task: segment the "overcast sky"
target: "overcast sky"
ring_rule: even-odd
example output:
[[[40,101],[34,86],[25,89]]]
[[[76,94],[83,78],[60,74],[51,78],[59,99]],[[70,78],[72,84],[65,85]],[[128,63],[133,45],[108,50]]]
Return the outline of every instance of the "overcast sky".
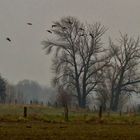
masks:
[[[58,20],[64,16],[75,16],[80,20],[84,22],[93,23],[99,21],[107,27],[109,28],[105,38],[111,37],[115,38],[119,35],[119,31],[132,35],[136,36],[140,34],[140,0],[0,0],[0,72],[2,76],[6,78],[9,82],[16,83],[20,80],[27,79],[35,80],[44,85],[50,85],[50,81],[52,77],[51,68],[51,60],[50,56],[46,56],[44,51],[42,49],[41,41],[47,38],[47,33],[45,30],[50,28],[52,21]],[[10,37],[13,43],[9,43],[6,39],[6,37]],[[32,22],[33,24],[32,26],[28,26],[26,22]]]

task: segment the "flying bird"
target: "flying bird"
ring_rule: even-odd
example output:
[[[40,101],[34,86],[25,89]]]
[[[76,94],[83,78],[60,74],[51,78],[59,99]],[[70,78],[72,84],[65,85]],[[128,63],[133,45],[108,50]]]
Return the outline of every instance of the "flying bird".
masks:
[[[57,25],[52,25],[52,29],[54,27],[57,27]]]
[[[8,37],[5,39],[10,42],[11,42],[11,39]]]
[[[47,32],[52,33],[50,30],[47,30]]]
[[[27,23],[28,25],[32,25],[32,23]]]

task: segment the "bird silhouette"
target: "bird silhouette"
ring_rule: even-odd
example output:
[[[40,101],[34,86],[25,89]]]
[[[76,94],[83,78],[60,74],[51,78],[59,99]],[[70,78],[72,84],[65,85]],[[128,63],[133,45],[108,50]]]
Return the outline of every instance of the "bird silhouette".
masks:
[[[70,24],[74,24],[69,20],[68,23]]]
[[[27,23],[28,25],[32,25],[32,23]]]
[[[63,30],[64,28],[64,30],[68,28],[64,27],[62,27]]]
[[[8,37],[5,39],[10,42],[11,42],[11,39]]]
[[[94,37],[93,34],[90,33],[89,35],[93,38]]]
[[[83,28],[79,28],[79,30],[85,30]]]
[[[52,28],[58,26],[56,25],[52,25]]]
[[[79,36],[84,36],[86,34],[82,34]]]
[[[47,30],[47,32],[52,33],[50,30]]]

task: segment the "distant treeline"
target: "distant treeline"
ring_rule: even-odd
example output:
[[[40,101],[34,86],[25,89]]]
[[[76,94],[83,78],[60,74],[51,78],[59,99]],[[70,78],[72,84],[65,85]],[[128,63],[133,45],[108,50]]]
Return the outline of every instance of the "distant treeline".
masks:
[[[55,89],[53,89],[49,87],[40,85],[38,82],[30,80],[25,80],[19,81],[16,85],[12,84],[9,84],[4,78],[0,77],[0,101],[1,103],[16,104],[48,104],[48,102],[54,103],[55,101],[56,93]]]

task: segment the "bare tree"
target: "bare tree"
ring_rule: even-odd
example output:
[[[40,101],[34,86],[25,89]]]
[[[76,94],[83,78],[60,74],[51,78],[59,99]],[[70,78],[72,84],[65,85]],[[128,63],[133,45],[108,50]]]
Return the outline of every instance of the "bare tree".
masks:
[[[71,100],[72,99],[70,93],[69,95],[68,91],[64,90],[62,86],[61,85],[58,89],[58,98],[57,99],[60,104],[64,107],[64,116],[66,121],[68,121],[68,114],[69,110],[68,109],[68,105],[70,104]]]
[[[5,103],[6,102],[6,98],[7,94],[6,96],[6,90],[7,82],[0,74],[0,101],[1,103]]]
[[[15,100],[15,98],[16,94],[14,85],[7,83],[6,88],[6,102],[10,104],[11,102],[12,104]]]
[[[98,90],[96,92],[96,98],[95,98],[97,101],[96,105],[98,106],[102,106],[102,110],[105,111],[107,110],[105,109],[108,109],[109,102],[110,100],[110,96],[107,89],[106,89],[105,85],[100,86],[102,85],[98,86]]]
[[[61,20],[56,22],[52,25],[52,29],[47,32],[52,35],[53,35],[52,39],[48,39],[47,41],[43,41],[44,49],[45,49],[47,54],[50,54],[53,48],[55,48],[54,51],[55,51],[54,55],[53,64],[53,70],[55,74],[55,79],[54,77],[53,83],[55,83],[55,85],[62,85],[66,87],[71,87],[72,92],[73,90],[73,95],[77,97],[79,105],[79,106],[84,108],[86,105],[86,97],[95,90],[95,88],[100,81],[100,78],[99,78],[97,73],[105,66],[109,63],[108,55],[104,56],[106,51],[103,47],[101,39],[106,30],[106,28],[99,23],[96,23],[92,25],[85,25],[79,21],[75,18],[71,17],[66,17],[61,19]]]
[[[102,78],[105,80],[102,80],[102,83],[98,85],[98,89],[102,90],[100,91],[104,90],[104,93],[108,96],[106,96],[109,100],[110,104],[110,108],[114,111],[118,110],[119,104],[125,103],[121,100],[123,99],[126,100],[130,94],[131,95],[133,93],[137,93],[140,91],[139,86],[140,78],[138,72],[138,68],[140,61],[140,53],[139,38],[135,39],[131,37],[128,37],[128,35],[122,35],[121,33],[121,37],[117,45],[112,42],[110,38],[110,52],[112,55],[112,56],[109,67],[104,68],[104,72],[102,74]]]

